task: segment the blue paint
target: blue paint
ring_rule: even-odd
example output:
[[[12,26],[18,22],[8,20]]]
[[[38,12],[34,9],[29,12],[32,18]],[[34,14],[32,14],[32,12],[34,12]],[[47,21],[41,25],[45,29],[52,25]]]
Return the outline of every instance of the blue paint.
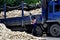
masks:
[[[55,1],[57,2],[50,0],[48,3],[48,12],[47,10],[48,14],[48,17],[47,15],[49,21],[50,20],[59,20],[60,18],[60,11],[55,11],[56,9],[55,10],[55,5],[60,5],[60,0]],[[44,17],[46,14],[46,8],[45,10],[43,6],[42,9],[42,19],[43,17],[46,18]],[[51,10],[50,5],[52,8],[52,12],[50,12],[50,8]]]
[[[4,17],[6,20],[6,2],[4,5]]]

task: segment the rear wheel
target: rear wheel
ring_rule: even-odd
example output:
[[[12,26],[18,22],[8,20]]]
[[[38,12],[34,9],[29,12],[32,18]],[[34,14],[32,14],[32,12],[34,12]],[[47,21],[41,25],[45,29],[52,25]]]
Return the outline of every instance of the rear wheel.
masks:
[[[60,26],[58,24],[54,24],[50,27],[49,31],[50,35],[56,37],[60,36]]]
[[[34,36],[38,36],[38,37],[42,36],[43,32],[41,28],[42,27],[36,26],[38,27],[33,28],[32,33]]]

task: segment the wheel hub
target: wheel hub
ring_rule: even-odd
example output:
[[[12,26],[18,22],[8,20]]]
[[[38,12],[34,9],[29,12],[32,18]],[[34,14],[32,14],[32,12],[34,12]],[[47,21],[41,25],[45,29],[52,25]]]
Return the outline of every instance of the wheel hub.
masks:
[[[50,28],[50,34],[53,36],[59,36],[60,34],[60,26],[55,24],[56,25],[52,25]]]

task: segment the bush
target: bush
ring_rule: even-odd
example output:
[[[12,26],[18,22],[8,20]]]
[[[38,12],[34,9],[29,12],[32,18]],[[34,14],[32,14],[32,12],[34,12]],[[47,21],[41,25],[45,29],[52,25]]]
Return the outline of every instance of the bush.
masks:
[[[0,4],[3,4],[4,2],[5,1],[6,3],[6,4],[10,6],[19,5],[20,4],[22,0],[4,0],[4,1],[2,0],[0,0]],[[41,0],[24,0],[25,3],[30,4],[35,4]]]
[[[25,0],[23,1],[29,4],[35,4],[41,0],[29,0],[31,1],[27,0],[28,1]]]
[[[11,6],[15,4],[16,0],[6,0],[6,4]]]
[[[3,4],[5,2],[2,0],[0,0],[0,4]]]

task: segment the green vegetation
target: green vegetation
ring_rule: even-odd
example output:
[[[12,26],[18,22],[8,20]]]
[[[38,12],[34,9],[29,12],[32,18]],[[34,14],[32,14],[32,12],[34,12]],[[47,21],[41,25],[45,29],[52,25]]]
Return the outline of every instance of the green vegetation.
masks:
[[[25,0],[23,1],[29,4],[35,4],[41,0]]]
[[[0,4],[3,4],[5,2],[2,0],[0,0]]]
[[[0,4],[4,4],[4,1],[6,2],[6,4],[10,6],[19,5],[20,4],[22,0],[5,0],[3,1],[4,0],[0,0]],[[23,1],[29,4],[35,4],[41,0],[25,0]]]

